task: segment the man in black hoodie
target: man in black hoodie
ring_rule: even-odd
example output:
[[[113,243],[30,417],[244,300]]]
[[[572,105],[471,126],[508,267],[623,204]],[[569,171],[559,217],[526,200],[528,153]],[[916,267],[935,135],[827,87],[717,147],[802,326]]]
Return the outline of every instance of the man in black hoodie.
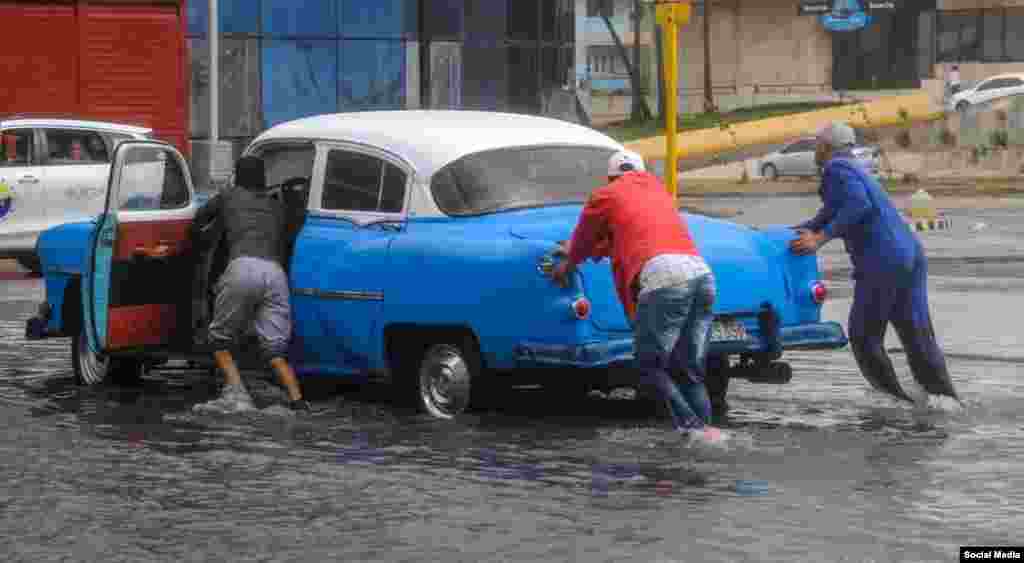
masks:
[[[287,389],[291,406],[295,410],[309,410],[309,404],[304,400],[296,377],[285,357],[291,333],[291,318],[288,281],[283,267],[285,240],[285,212],[281,197],[267,190],[264,164],[261,158],[246,156],[237,161],[234,185],[211,198],[197,213],[195,224],[202,225],[218,219],[224,229],[229,259],[227,268],[216,283],[213,319],[209,327],[209,338],[214,350],[215,361],[225,378],[221,398],[194,407],[196,411],[235,412],[253,409],[252,399],[242,381],[231,351],[247,334],[255,333],[263,353],[281,382]]]

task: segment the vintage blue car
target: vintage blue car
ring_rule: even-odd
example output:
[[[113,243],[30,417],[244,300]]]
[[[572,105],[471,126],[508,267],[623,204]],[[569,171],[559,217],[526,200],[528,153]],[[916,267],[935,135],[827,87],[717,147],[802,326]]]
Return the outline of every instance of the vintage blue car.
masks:
[[[584,263],[569,288],[559,287],[545,274],[558,259],[558,243],[569,238],[588,193],[605,181],[607,158],[622,145],[593,129],[552,119],[499,113],[460,111],[399,111],[315,116],[274,126],[254,140],[245,152],[265,158],[269,183],[280,188],[290,210],[291,254],[287,265],[291,282],[294,332],[290,358],[299,373],[344,377],[360,382],[385,375],[433,416],[449,419],[463,411],[496,382],[526,382],[582,389],[603,389],[636,384],[630,325],[615,293],[609,261]],[[195,284],[196,256],[191,225],[197,206],[186,162],[173,147],[154,141],[127,141],[118,146],[112,165],[105,212],[94,220],[61,225],[42,233],[38,247],[45,274],[46,301],[26,328],[30,338],[70,337],[75,375],[84,384],[138,376],[168,358],[197,360],[195,337],[209,303],[208,284]],[[788,228],[759,230],[697,214],[687,214],[691,230],[716,275],[719,292],[710,350],[708,385],[717,409],[722,408],[729,378],[781,383],[791,380],[789,365],[779,360],[785,350],[840,348],[848,342],[840,324],[819,318],[827,293],[814,256],[793,256],[786,247],[795,234]]]

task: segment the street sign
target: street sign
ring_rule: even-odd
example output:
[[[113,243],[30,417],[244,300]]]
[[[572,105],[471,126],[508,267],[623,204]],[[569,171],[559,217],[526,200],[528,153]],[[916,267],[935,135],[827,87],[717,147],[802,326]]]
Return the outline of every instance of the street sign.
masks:
[[[802,0],[799,2],[798,15],[822,15],[830,11],[832,2],[831,0]]]
[[[851,2],[848,0],[799,0],[798,9],[798,15],[804,15],[823,16],[831,14],[834,18],[842,15],[844,11],[850,9],[846,6],[850,4],[860,4],[860,10],[854,9],[850,11],[861,11],[865,12],[878,11],[894,10],[898,8],[903,0],[859,0],[855,2]]]

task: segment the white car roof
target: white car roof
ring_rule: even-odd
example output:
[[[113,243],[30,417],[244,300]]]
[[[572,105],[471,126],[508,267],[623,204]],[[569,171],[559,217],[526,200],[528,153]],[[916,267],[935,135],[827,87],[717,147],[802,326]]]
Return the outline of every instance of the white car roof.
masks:
[[[303,139],[354,142],[384,149],[408,161],[426,179],[446,164],[469,154],[506,147],[548,145],[582,145],[621,150],[622,145],[610,137],[587,127],[551,118],[527,115],[495,112],[451,110],[404,110],[400,111],[372,111],[322,115],[290,121],[270,128],[255,139],[252,145],[271,140]]]
[[[120,123],[57,118],[20,118],[16,117],[9,119],[0,118],[0,127],[52,128],[59,127],[77,129],[88,129],[139,135],[147,135],[152,133],[153,129]]]
[[[1019,79],[1024,80],[1024,74],[1018,73],[1006,73],[1002,74],[999,74],[986,77],[975,82],[972,86],[976,86],[989,81],[996,79],[1011,78],[1015,78]]]

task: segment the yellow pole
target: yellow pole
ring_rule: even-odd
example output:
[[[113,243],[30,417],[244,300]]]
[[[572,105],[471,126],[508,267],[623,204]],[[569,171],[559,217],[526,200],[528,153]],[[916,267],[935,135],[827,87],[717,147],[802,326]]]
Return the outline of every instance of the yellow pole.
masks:
[[[687,2],[667,2],[657,4],[657,23],[663,27],[663,50],[665,54],[662,69],[665,84],[666,134],[666,153],[665,172],[667,176],[667,186],[674,199],[678,196],[678,145],[677,140],[678,86],[678,26],[689,22],[691,5]]]

